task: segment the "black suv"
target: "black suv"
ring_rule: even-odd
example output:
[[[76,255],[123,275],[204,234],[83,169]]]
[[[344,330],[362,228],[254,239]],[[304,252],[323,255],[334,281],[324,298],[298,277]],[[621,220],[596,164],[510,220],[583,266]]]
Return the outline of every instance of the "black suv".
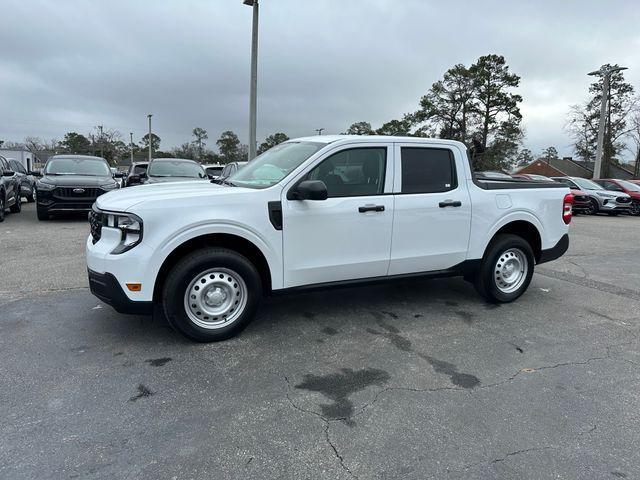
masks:
[[[12,170],[8,161],[4,157],[0,156],[0,222],[4,221],[5,212],[8,207],[12,213],[16,213],[20,212],[21,208],[20,188],[18,180],[18,176],[14,170]]]
[[[36,186],[37,216],[39,220],[48,220],[51,213],[74,212],[88,212],[98,196],[108,191],[114,190],[119,187],[105,159],[101,157],[78,155],[55,155],[48,160],[42,172],[43,176],[37,181]]]
[[[26,197],[28,202],[34,202],[35,184],[35,179],[31,173],[27,171],[25,167],[21,163],[14,159],[8,159],[11,169],[15,171],[18,177],[18,181],[20,188],[20,192],[21,196]]]

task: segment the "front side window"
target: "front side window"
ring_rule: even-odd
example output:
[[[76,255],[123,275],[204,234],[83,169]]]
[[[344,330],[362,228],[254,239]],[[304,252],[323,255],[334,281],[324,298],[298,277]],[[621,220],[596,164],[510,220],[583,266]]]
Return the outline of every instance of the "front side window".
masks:
[[[637,185],[633,183],[623,180],[619,180],[619,182],[626,190],[636,192],[640,192],[640,186]]]
[[[383,194],[386,165],[386,147],[363,147],[343,150],[328,157],[307,174],[305,180],[319,180],[324,182],[327,188],[328,197],[345,197],[378,195]]]
[[[110,176],[111,174],[106,161],[81,158],[76,158],[70,157],[68,158],[54,158],[49,161],[45,168],[44,174],[49,175],[75,175],[98,176]]]
[[[447,149],[412,147],[401,147],[402,182],[401,193],[431,193],[444,192],[457,188],[457,181],[455,163],[452,152]]]
[[[15,171],[21,173],[26,174],[26,170],[24,168],[19,162],[15,160],[12,160],[8,163],[10,163],[10,167]]]
[[[148,176],[159,177],[173,177],[196,178],[205,178],[206,176],[202,167],[202,166],[194,162],[177,161],[167,160],[163,160],[159,161],[152,161],[147,171]]]

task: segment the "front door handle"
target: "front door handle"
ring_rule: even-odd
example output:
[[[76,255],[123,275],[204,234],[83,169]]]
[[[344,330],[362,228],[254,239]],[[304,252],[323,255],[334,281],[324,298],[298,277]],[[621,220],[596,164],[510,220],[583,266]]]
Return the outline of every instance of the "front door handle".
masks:
[[[451,207],[461,207],[462,203],[461,201],[446,200],[438,203],[440,208]]]
[[[361,213],[370,212],[368,211],[382,212],[386,209],[384,205],[365,205],[359,207],[358,210]]]

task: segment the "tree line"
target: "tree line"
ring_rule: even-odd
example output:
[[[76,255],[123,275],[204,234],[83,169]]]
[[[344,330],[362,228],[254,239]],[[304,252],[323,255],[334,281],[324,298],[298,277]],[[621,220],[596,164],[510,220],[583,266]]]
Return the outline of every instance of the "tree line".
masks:
[[[192,139],[178,146],[165,151],[161,150],[161,139],[156,133],[146,134],[136,143],[125,142],[120,131],[113,129],[104,129],[100,132],[96,130],[87,134],[81,134],[77,132],[67,132],[61,140],[54,139],[46,141],[38,137],[28,137],[22,142],[4,142],[0,140],[0,148],[19,149],[25,148],[35,154],[44,151],[60,154],[66,153],[102,156],[114,166],[123,158],[129,158],[132,149],[135,158],[146,158],[150,142],[154,158],[184,158],[196,160],[202,163],[225,163],[247,160],[248,146],[241,143],[237,135],[232,130],[224,131],[216,141],[217,152],[207,147],[208,134],[206,130],[200,127],[195,127],[192,131]],[[278,132],[266,137],[258,147],[258,153],[262,153],[272,147],[290,138],[284,132]]]

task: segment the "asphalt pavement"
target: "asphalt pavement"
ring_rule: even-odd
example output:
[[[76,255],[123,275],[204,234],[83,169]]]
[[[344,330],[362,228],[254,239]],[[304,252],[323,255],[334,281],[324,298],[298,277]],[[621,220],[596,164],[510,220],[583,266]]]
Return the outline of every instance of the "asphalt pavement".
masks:
[[[424,280],[266,299],[259,316],[239,338],[216,344],[192,344],[173,332],[160,318],[121,316],[89,294],[82,251],[88,228],[83,217],[38,222],[31,204],[20,215],[8,215],[0,229],[0,478],[177,479],[329,478],[390,479],[543,479],[640,478],[639,311],[640,217],[578,217],[572,226],[570,252],[560,260],[540,266],[528,292],[514,304],[489,306],[462,279]]]

